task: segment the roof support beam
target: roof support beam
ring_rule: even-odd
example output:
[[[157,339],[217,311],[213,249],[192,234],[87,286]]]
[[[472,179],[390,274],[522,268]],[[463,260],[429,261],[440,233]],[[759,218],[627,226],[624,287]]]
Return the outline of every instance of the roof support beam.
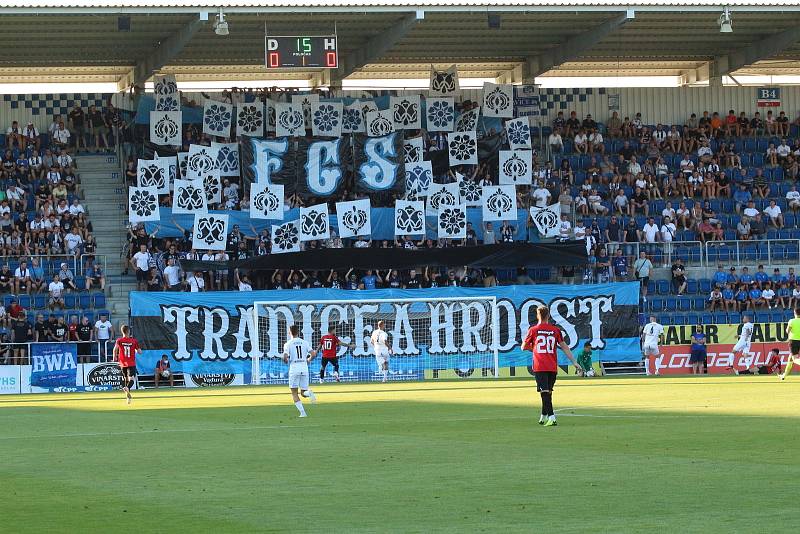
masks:
[[[735,50],[726,55],[719,56],[714,59],[712,77],[721,77],[746,66],[751,65],[761,60],[772,58],[800,41],[800,27],[793,27],[777,34],[768,36],[743,48]]]
[[[635,17],[634,9],[627,9],[625,14],[617,17],[587,31],[572,37],[552,49],[546,51],[539,55],[527,58],[523,66],[523,77],[524,83],[533,83],[534,78],[543,74],[549,70],[575,58],[598,43],[607,36]]]
[[[206,25],[207,21],[199,17],[181,28],[157,46],[150,55],[137,61],[136,66],[118,81],[118,90],[123,91],[133,86],[143,86],[146,80],[176,57],[197,33]]]
[[[681,79],[680,82],[682,87],[683,86],[706,83],[710,81],[711,66],[711,62],[706,62],[696,68],[687,70],[682,70],[680,74]]]
[[[332,77],[341,80],[368,64],[372,63],[383,57],[389,50],[415,27],[419,21],[424,19],[424,11],[418,9],[416,12],[408,14],[386,31],[371,38],[359,48],[347,54],[344,58],[340,58],[340,64],[338,69],[331,73]]]

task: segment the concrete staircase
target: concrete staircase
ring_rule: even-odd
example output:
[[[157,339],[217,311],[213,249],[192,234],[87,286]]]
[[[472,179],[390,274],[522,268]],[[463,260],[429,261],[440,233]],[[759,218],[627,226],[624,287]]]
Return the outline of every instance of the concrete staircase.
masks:
[[[105,260],[107,305],[112,314],[112,321],[116,323],[121,320],[127,320],[129,309],[128,293],[136,288],[135,279],[130,276],[121,276],[124,266],[120,254],[126,239],[126,218],[127,195],[117,155],[85,155],[76,157],[84,198],[84,203],[93,227],[93,233],[97,241],[97,256]]]

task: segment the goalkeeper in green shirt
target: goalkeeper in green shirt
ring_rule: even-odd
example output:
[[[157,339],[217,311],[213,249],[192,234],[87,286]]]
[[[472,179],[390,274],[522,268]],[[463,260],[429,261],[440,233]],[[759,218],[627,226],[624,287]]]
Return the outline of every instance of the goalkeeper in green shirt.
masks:
[[[591,377],[596,376],[592,364],[592,349],[590,343],[584,343],[583,351],[579,353],[577,359],[578,363],[583,370],[582,373],[579,369],[578,374],[585,377]]]

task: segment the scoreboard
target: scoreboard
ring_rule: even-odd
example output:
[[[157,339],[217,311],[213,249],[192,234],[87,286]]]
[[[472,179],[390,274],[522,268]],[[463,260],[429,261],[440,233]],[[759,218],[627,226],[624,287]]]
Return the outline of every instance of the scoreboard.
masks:
[[[338,62],[337,35],[317,36],[299,36],[265,36],[265,64],[268,69],[277,68],[338,68]]]

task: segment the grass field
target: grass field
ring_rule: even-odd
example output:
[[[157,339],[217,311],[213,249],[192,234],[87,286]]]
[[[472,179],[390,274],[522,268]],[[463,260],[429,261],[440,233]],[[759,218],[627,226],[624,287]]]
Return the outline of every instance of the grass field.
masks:
[[[537,426],[539,400],[531,381],[507,380],[316,386],[320,402],[308,408],[309,418],[299,419],[285,387],[139,391],[131,408],[115,393],[0,397],[0,531],[5,532],[287,532],[781,532],[797,528],[798,520],[800,381],[757,376],[560,380],[554,397],[560,426],[547,429]]]

